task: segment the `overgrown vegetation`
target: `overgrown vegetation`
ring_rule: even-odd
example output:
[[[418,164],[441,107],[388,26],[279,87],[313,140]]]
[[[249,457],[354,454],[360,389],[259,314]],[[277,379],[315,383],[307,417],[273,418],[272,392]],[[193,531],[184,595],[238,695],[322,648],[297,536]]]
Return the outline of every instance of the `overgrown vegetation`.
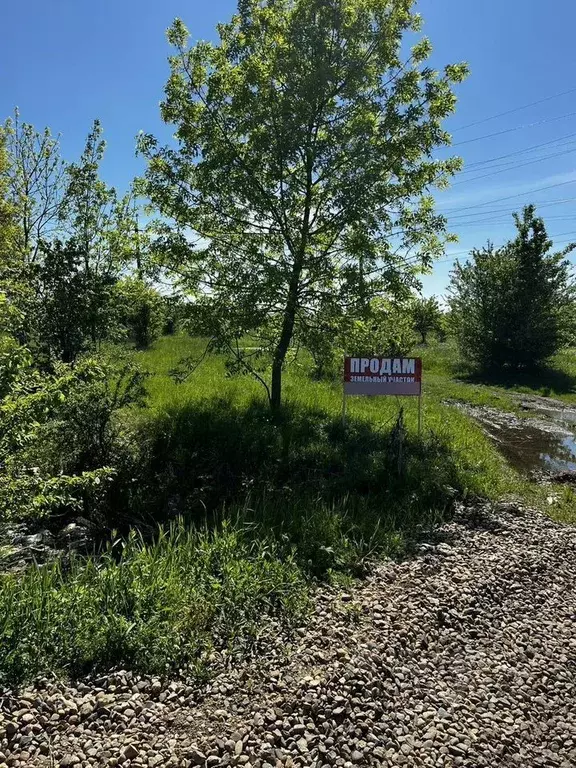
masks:
[[[239,652],[266,630],[266,620],[279,616],[294,621],[303,618],[307,599],[305,578],[289,551],[280,556],[276,542],[249,529],[225,525],[219,530],[195,531],[179,523],[157,536],[153,544],[148,544],[136,533],[111,545],[107,551],[96,558],[73,558],[65,564],[58,562],[17,575],[0,575],[0,684],[13,683],[50,670],[71,675],[119,664],[147,672],[164,673],[183,671],[202,673],[209,651],[215,646],[230,652]]]
[[[43,673],[74,674],[121,664],[146,672],[203,675],[212,649],[234,654],[256,646],[272,621],[285,627],[304,619],[311,585],[318,579],[344,580],[363,573],[375,558],[405,554],[416,537],[450,515],[455,499],[519,497],[546,506],[545,493],[509,468],[478,426],[445,402],[451,398],[516,410],[510,389],[551,394],[576,402],[576,356],[562,347],[574,339],[574,285],[563,253],[553,254],[543,223],[529,206],[517,220],[518,237],[502,249],[489,247],[455,269],[450,313],[443,313],[436,297],[421,300],[419,278],[450,238],[447,219],[436,214],[429,189],[446,186],[461,161],[431,159],[435,149],[451,143],[441,121],[455,110],[454,86],[466,76],[466,65],[448,65],[441,74],[426,66],[431,44],[422,39],[402,61],[403,37],[421,27],[410,0],[309,0],[245,1],[231,21],[219,28],[220,41],[189,46],[187,30],[177,19],[168,35],[175,49],[161,116],[176,127],[176,146],[160,148],[152,136],[141,135],[139,147],[148,160],[147,176],[121,195],[99,177],[105,149],[101,124],[95,120],[79,160],[66,163],[50,130],[37,131],[17,114],[0,129],[0,530],[17,523],[57,530],[80,515],[95,535],[92,556],[67,553],[53,562],[0,576],[0,684],[17,683]],[[352,398],[343,424],[340,376],[343,354],[424,357],[424,433],[417,434],[416,405],[389,398]],[[554,507],[558,518],[576,518],[574,492],[567,488]],[[139,226],[141,194],[161,218]]]

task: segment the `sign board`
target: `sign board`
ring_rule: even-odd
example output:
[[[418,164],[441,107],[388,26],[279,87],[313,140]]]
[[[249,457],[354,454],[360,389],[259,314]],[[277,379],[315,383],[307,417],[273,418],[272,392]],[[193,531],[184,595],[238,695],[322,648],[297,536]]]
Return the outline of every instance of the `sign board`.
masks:
[[[344,361],[344,395],[365,395],[372,396],[383,395],[416,396],[421,397],[422,391],[422,362],[420,358],[391,358],[373,357],[369,358],[353,357],[346,357]]]

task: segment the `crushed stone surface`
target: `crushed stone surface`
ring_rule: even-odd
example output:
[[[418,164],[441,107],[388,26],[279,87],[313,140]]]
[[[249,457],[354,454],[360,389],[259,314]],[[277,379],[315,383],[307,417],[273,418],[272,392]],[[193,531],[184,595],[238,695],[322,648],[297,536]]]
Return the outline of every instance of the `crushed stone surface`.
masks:
[[[568,768],[576,765],[576,705],[574,684],[576,668],[576,528],[560,525],[537,513],[511,504],[465,507],[409,560],[379,564],[367,579],[347,592],[323,586],[316,591],[311,621],[291,635],[269,631],[257,657],[236,664],[215,661],[214,676],[203,686],[145,678],[123,671],[70,684],[46,681],[20,691],[0,691],[0,768],[122,766],[126,768],[242,766],[246,768],[353,768],[357,766],[538,766]]]

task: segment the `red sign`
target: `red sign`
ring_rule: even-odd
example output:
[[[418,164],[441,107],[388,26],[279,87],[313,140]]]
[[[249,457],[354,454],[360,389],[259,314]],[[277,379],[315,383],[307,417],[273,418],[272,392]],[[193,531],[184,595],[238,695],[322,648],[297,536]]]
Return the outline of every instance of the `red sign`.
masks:
[[[351,357],[346,357],[344,361],[344,394],[349,395],[407,395],[420,396],[422,387],[422,362],[420,358],[389,358],[373,357],[369,358]]]

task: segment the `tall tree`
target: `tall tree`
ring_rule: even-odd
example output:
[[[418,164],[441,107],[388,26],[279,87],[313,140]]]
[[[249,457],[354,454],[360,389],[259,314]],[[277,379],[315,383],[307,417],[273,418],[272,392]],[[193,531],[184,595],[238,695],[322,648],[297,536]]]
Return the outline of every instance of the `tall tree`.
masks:
[[[99,170],[106,147],[100,122],[95,120],[86,141],[85,147],[79,161],[70,165],[67,170],[67,181],[64,204],[60,214],[68,234],[73,239],[83,256],[86,272],[107,273],[114,270],[114,256],[110,248],[109,238],[110,232],[113,227],[117,201],[116,191],[99,178]]]
[[[100,177],[100,167],[106,148],[101,123],[95,119],[79,161],[68,166],[66,191],[60,213],[63,228],[69,237],[65,245],[57,242],[45,248],[45,262],[40,270],[46,295],[57,309],[68,292],[73,290],[73,286],[81,290],[73,304],[78,311],[76,317],[82,321],[76,329],[71,325],[72,315],[64,321],[58,319],[58,312],[49,312],[46,317],[52,317],[51,328],[59,326],[58,335],[65,326],[68,339],[84,340],[84,322],[90,318],[92,344],[99,342],[108,331],[110,324],[110,302],[113,298],[112,288],[126,267],[141,263],[145,247],[145,238],[139,231],[137,224],[137,211],[133,190],[120,199],[114,188],[107,185]],[[67,281],[67,288],[62,285],[63,279]]]
[[[295,333],[351,311],[360,315],[371,299],[413,279],[416,266],[428,265],[441,248],[447,222],[435,213],[430,188],[444,185],[459,166],[458,159],[432,159],[434,148],[450,143],[441,121],[454,111],[455,99],[451,86],[466,77],[465,65],[450,65],[440,74],[424,64],[432,48],[425,38],[415,45],[407,61],[401,59],[403,33],[420,28],[420,17],[412,11],[413,0],[240,0],[237,13],[228,24],[219,25],[219,43],[202,42],[188,48],[188,33],[182,21],[176,19],[167,36],[175,49],[161,113],[165,122],[175,124],[178,146],[161,148],[152,136],[141,136],[140,149],[149,157],[147,192],[170,227],[158,242],[190,291],[195,293],[195,307],[216,344],[231,353],[239,369],[252,369],[250,354],[269,355],[272,376],[260,375],[275,410],[281,403],[282,368]],[[257,352],[241,348],[241,338],[248,333],[257,337]]]
[[[30,124],[21,121],[19,112],[16,108],[13,118],[7,119],[3,127],[10,164],[8,176],[9,184],[9,195],[17,213],[19,232],[17,243],[18,252],[25,261],[33,262],[37,260],[41,241],[48,238],[58,227],[65,180],[65,165],[60,155],[59,139],[51,134],[49,127],[39,132]]]
[[[489,243],[485,248],[472,251],[471,258],[464,264],[456,263],[451,279],[450,292],[451,323],[464,356],[482,369],[498,369],[504,367],[534,367],[544,362],[573,338],[576,321],[576,284],[571,263],[564,257],[576,248],[576,242],[557,252],[553,252],[553,243],[548,237],[543,220],[535,215],[535,206],[524,207],[522,214],[513,214],[518,235],[499,250]]]

